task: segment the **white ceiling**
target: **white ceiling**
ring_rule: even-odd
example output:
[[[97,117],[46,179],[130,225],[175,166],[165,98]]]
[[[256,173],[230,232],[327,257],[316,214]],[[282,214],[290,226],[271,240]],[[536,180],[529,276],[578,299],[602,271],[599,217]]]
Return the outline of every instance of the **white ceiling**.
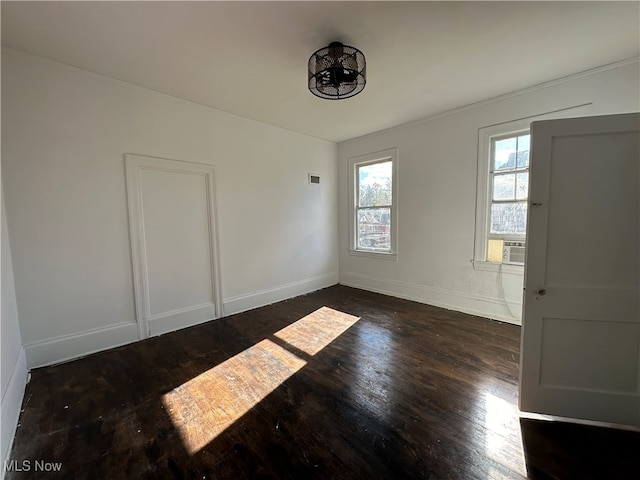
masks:
[[[640,55],[640,2],[174,2],[1,2],[3,46],[62,62],[194,102],[301,133],[337,142],[425,117],[598,66]],[[306,65],[311,53],[335,40],[360,48],[367,58],[367,88],[356,97],[340,101],[321,100],[307,91]]]

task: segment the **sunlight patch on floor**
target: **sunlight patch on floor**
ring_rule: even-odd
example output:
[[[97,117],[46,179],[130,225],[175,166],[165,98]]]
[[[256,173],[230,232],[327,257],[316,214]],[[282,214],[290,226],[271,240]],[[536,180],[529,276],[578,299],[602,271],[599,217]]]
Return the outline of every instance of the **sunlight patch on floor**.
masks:
[[[188,452],[193,455],[213,440],[304,366],[307,362],[287,349],[268,339],[265,339],[222,363],[175,388],[163,396],[163,403]],[[323,307],[275,333],[274,337],[311,356],[319,352],[360,319],[327,307]]]
[[[315,355],[355,323],[360,318],[326,307],[322,307],[316,311],[275,333],[274,336],[284,341],[290,345],[311,356]]]
[[[516,406],[510,402],[491,393],[485,392],[485,450],[487,457],[513,471],[513,465],[517,463],[517,474],[526,476],[526,471],[519,419],[519,412]],[[490,478],[505,478],[496,470]],[[516,463],[513,458],[519,459]]]

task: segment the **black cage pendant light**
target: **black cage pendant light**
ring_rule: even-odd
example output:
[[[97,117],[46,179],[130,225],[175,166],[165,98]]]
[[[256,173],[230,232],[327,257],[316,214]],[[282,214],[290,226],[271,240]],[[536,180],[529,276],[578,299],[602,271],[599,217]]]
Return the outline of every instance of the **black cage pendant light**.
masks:
[[[356,95],[364,89],[366,82],[366,64],[364,55],[361,51],[353,47],[345,45],[339,42],[333,42],[328,46],[320,49],[311,55],[308,64],[308,88],[316,96],[327,99],[345,99]]]

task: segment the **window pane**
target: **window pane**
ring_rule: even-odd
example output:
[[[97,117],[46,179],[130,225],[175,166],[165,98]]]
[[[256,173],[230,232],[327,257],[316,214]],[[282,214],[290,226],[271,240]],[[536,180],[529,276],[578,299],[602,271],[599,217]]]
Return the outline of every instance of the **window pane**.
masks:
[[[516,164],[515,160],[516,146],[516,137],[504,139],[495,141],[494,148],[493,169],[494,171],[515,168]]]
[[[359,201],[358,206],[374,206],[391,205],[392,201],[392,161],[377,163],[369,165],[360,166],[357,168],[359,191]]]
[[[516,199],[521,200],[527,199],[528,195],[529,176],[529,172],[517,173],[516,188]]]
[[[380,251],[391,251],[391,246],[390,226],[391,222],[391,208],[376,208],[374,209],[359,209],[357,212],[357,248]]]
[[[491,233],[498,234],[526,234],[527,202],[513,202],[509,203],[492,204],[491,209]]]
[[[493,200],[515,200],[516,174],[506,174],[504,175],[497,175],[494,177]]]
[[[525,168],[529,166],[530,135],[529,134],[518,137],[517,166],[516,164],[517,168]]]

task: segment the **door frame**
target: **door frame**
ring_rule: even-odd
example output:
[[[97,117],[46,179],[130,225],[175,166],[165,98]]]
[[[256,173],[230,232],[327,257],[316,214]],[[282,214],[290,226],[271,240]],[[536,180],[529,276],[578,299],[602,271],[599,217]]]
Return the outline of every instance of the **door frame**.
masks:
[[[219,251],[217,230],[217,202],[215,184],[215,168],[211,165],[133,154],[125,154],[125,166],[127,197],[129,216],[136,321],[138,325],[139,340],[150,337],[151,306],[144,222],[142,180],[142,173],[145,169],[170,173],[196,175],[203,176],[206,184],[211,281],[213,302],[215,309],[215,318],[223,317],[223,305],[221,293],[221,281],[219,263]]]

